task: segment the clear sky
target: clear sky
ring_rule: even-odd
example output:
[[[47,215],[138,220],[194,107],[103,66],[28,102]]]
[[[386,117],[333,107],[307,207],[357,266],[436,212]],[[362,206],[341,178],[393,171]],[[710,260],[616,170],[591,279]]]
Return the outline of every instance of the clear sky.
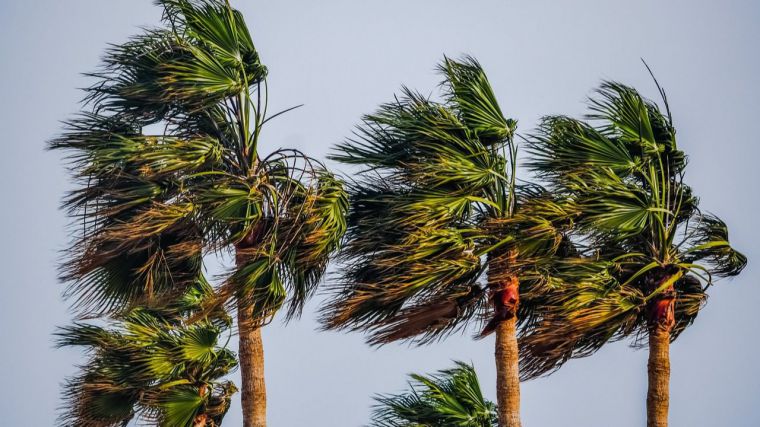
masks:
[[[646,58],[669,95],[681,147],[691,156],[687,180],[701,198],[701,207],[727,220],[734,245],[751,260],[742,276],[713,286],[709,303],[695,323],[672,347],[671,424],[676,427],[760,426],[760,313],[759,231],[760,136],[760,3],[755,0],[588,1],[301,0],[236,0],[232,4],[243,11],[265,64],[269,67],[272,111],[302,103],[306,106],[275,120],[264,134],[264,148],[292,147],[323,159],[330,146],[348,136],[361,114],[371,112],[404,84],[429,94],[440,79],[432,70],[443,55],[473,54],[483,63],[506,115],[518,119],[521,132],[530,131],[540,116],[555,113],[580,115],[591,89],[604,77],[623,81],[654,97],[657,93],[639,58]],[[157,24],[161,12],[148,0],[1,0],[0,5],[0,173],[1,283],[0,309],[0,425],[52,426],[59,401],[59,385],[81,359],[75,350],[53,350],[51,332],[71,319],[55,278],[56,258],[68,242],[67,219],[57,206],[70,184],[58,153],[43,152],[44,142],[60,131],[60,121],[76,111],[87,79],[78,73],[93,70],[107,42],[122,42],[140,26]],[[372,393],[399,391],[408,372],[428,372],[450,366],[450,359],[473,361],[487,396],[494,398],[493,338],[473,342],[467,334],[419,349],[397,344],[370,350],[360,335],[316,332],[313,302],[302,320],[286,326],[275,323],[264,332],[271,426],[354,427],[367,422]],[[618,342],[590,358],[572,361],[551,377],[523,383],[522,408],[525,426],[635,427],[645,425],[646,353]],[[239,403],[235,402],[224,425],[240,425]]]

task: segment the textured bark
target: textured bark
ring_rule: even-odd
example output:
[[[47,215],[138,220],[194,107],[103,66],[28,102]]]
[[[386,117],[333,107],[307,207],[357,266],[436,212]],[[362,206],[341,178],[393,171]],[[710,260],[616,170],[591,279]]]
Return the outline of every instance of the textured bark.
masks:
[[[494,310],[493,318],[488,323],[482,334],[486,334],[495,329],[496,334],[495,354],[497,373],[497,392],[499,427],[520,427],[520,401],[519,356],[518,345],[516,333],[517,325],[517,315],[519,304],[519,281],[513,270],[517,255],[514,250],[500,256],[489,256],[488,275],[488,285]]]
[[[668,427],[670,363],[669,357],[670,337],[675,323],[675,308],[676,296],[675,283],[684,275],[683,271],[671,266],[653,272],[649,277],[649,293],[661,289],[660,294],[648,304],[649,350],[648,371],[647,414],[647,427]]]
[[[663,328],[650,328],[649,339],[648,382],[647,407],[647,427],[668,427],[669,394],[670,362],[669,357],[670,335],[670,331]]]
[[[260,326],[253,320],[251,308],[238,305],[239,355],[242,382],[241,391],[241,401],[243,413],[243,427],[266,427],[266,391],[264,371],[264,352]]]
[[[243,415],[243,427],[266,427],[266,391],[264,367],[264,353],[260,321],[253,316],[253,308],[250,304],[248,298],[238,295],[237,304],[239,347],[238,357],[241,374],[241,403]],[[247,251],[255,246],[264,232],[265,223],[261,220],[236,246],[236,263],[239,268],[245,264],[250,256]]]
[[[650,280],[650,292],[664,287],[658,297],[650,302],[648,308],[649,345],[648,374],[647,410],[647,427],[668,427],[670,364],[669,355],[670,339],[672,330],[675,325],[675,303],[677,294],[674,285],[683,275],[683,271],[671,267],[654,272]]]
[[[518,347],[516,333],[516,327],[517,319],[515,315],[510,318],[501,321],[496,330],[496,346],[495,353],[497,372],[497,391],[499,427],[520,427],[520,405],[519,360]]]

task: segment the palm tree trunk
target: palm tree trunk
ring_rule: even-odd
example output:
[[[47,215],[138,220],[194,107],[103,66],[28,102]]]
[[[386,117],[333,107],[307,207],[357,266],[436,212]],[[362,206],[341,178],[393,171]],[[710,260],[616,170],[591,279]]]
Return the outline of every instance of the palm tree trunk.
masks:
[[[668,423],[669,395],[670,362],[669,357],[670,335],[670,331],[659,328],[652,328],[649,334],[648,386],[647,401],[647,427],[667,427]]]
[[[496,333],[495,348],[495,354],[497,373],[497,395],[499,427],[521,427],[520,412],[519,352],[516,332],[517,326],[517,312],[519,304],[519,279],[513,274],[512,267],[517,257],[516,251],[512,250],[504,254],[497,255],[489,254],[488,265],[488,286],[490,290],[494,311],[493,317],[486,327],[485,333],[494,328]]]
[[[663,288],[658,297],[649,302],[648,310],[649,348],[648,372],[647,413],[647,427],[668,427],[670,365],[669,350],[672,329],[675,325],[675,304],[676,296],[675,283],[684,275],[683,271],[670,267],[654,271],[648,280],[652,291]]]
[[[496,346],[495,353],[497,372],[497,392],[499,427],[520,427],[520,396],[519,367],[518,363],[519,357],[516,333],[516,327],[517,319],[515,315],[508,319],[502,320],[496,328]]]
[[[248,298],[238,294],[237,307],[239,346],[238,356],[241,375],[241,403],[243,415],[243,427],[266,427],[266,391],[264,365],[264,353],[260,322],[253,314],[253,307],[250,303]],[[245,264],[250,256],[246,251],[257,244],[264,230],[264,222],[259,222],[248,234],[245,238],[236,244],[236,263],[239,268]]]
[[[241,401],[243,413],[243,427],[266,427],[266,391],[264,371],[264,353],[260,327],[254,320],[252,314],[252,308],[239,302],[238,306],[239,352],[240,367],[242,380],[241,395]]]

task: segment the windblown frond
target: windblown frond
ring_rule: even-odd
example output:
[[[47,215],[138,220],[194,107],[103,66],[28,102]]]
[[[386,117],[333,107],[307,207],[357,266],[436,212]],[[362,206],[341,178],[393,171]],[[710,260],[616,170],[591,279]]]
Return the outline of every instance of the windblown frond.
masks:
[[[287,279],[290,295],[290,304],[287,317],[299,316],[308,298],[314,294],[319,283],[326,270],[329,258],[338,248],[347,228],[346,217],[348,210],[348,196],[344,188],[344,183],[326,170],[318,170],[314,185],[306,190],[305,194],[290,209],[290,214],[283,224],[285,238],[279,244],[284,252],[283,272]]]
[[[689,245],[685,250],[684,260],[692,262],[704,262],[709,267],[709,273],[718,277],[729,277],[738,275],[747,264],[747,257],[731,247],[729,241],[727,225],[717,217],[705,214],[694,219],[698,222],[688,229],[690,233],[688,241]]]
[[[224,2],[216,0],[197,1],[181,0],[158,1],[165,9],[165,24],[170,28],[149,30],[124,44],[113,46],[106,54],[102,71],[90,75],[101,80],[89,89],[88,99],[96,104],[96,109],[127,116],[146,124],[204,110],[229,97],[236,96],[250,86],[261,82],[268,72],[261,63],[243,19],[239,12],[231,10]]]
[[[229,317],[221,323],[210,320],[188,325],[180,317],[164,315],[142,309],[136,309],[104,327],[80,323],[61,329],[58,333],[58,346],[83,346],[90,358],[78,375],[68,380],[65,385],[66,405],[58,423],[63,426],[123,426],[133,419],[158,425],[183,427],[217,426],[228,409],[235,386],[221,379],[236,366],[235,357],[231,352],[217,346],[217,341],[224,328],[229,327]]]
[[[438,69],[447,78],[442,84],[448,87],[446,95],[448,103],[457,106],[462,120],[477,136],[485,144],[493,143],[502,144],[507,138],[511,138],[516,127],[516,121],[504,117],[488,80],[480,64],[473,58],[468,56],[457,62],[446,57]]]
[[[374,398],[377,402],[373,414],[371,427],[496,427],[498,423],[494,404],[483,397],[473,366],[457,361],[455,368],[440,371],[430,376],[411,374],[411,392],[395,395],[380,395]]]

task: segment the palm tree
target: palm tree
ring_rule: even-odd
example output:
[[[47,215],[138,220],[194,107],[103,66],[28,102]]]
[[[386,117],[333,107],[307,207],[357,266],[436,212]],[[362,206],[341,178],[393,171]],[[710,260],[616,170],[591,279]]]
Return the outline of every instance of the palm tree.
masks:
[[[415,374],[410,375],[410,392],[394,395],[379,395],[375,397],[376,403],[372,418],[371,427],[496,427],[498,423],[495,405],[483,397],[477,376],[473,367],[462,362],[455,362],[456,366],[452,369],[442,370],[433,375],[427,376]]]
[[[515,185],[515,150],[513,139],[516,122],[503,116],[482,67],[472,58],[456,61],[446,58],[438,69],[444,76],[444,102],[436,102],[405,88],[402,97],[382,106],[377,113],[365,117],[354,138],[340,145],[334,159],[350,165],[360,165],[365,168],[349,186],[351,202],[346,243],[341,256],[345,265],[335,292],[337,297],[323,310],[326,328],[373,331],[368,342],[378,345],[405,339],[423,345],[463,328],[470,320],[481,319],[486,323],[480,336],[496,331],[497,390],[500,426],[519,426],[519,384],[516,321],[530,321],[533,309],[545,295],[546,265],[566,250],[562,221],[553,222],[545,219],[545,212],[556,218],[565,218],[553,210],[561,208],[540,187]],[[487,285],[482,287],[477,281],[487,269]]]
[[[65,411],[58,422],[63,426],[98,427],[125,426],[133,419],[156,426],[177,427],[210,427],[219,426],[230,405],[231,397],[237,390],[231,382],[219,380],[237,366],[234,353],[217,345],[218,338],[231,326],[231,318],[222,311],[192,324],[187,324],[187,316],[212,290],[207,283],[201,283],[170,308],[158,311],[142,308],[137,308],[111,321],[109,328],[85,323],[77,323],[58,332],[58,346],[83,346],[90,357],[78,375],[68,380],[65,385]]]
[[[261,62],[241,14],[221,0],[157,0],[164,10],[163,27],[149,30],[107,50],[101,70],[90,75],[98,81],[87,90],[87,111],[67,123],[66,133],[51,144],[51,148],[71,150],[75,175],[82,186],[68,197],[66,205],[83,226],[64,266],[63,279],[71,284],[67,292],[82,315],[114,314],[135,306],[159,307],[178,297],[202,275],[204,253],[235,252],[236,265],[206,308],[207,313],[228,303],[237,307],[244,426],[265,426],[266,410],[263,352],[260,330],[282,306],[287,305],[287,319],[297,316],[322,277],[330,253],[336,249],[344,231],[347,200],[342,184],[318,162],[295,150],[278,150],[265,156],[258,151],[262,126],[281,113],[268,114],[267,70]]]
[[[604,82],[590,102],[589,123],[562,116],[545,118],[530,146],[535,157],[530,165],[560,198],[575,225],[574,238],[591,264],[603,264],[599,274],[559,287],[545,302],[543,319],[523,340],[523,374],[528,377],[544,374],[558,367],[570,358],[588,356],[608,342],[630,337],[638,344],[648,337],[649,348],[647,412],[648,426],[666,427],[669,398],[669,346],[695,319],[715,278],[738,275],[747,263],[746,258],[729,245],[727,227],[719,218],[699,211],[698,200],[684,181],[687,157],[676,145],[676,134],[664,91],[660,89],[666,113],[655,103],[642,97],[635,89],[615,82]]]

